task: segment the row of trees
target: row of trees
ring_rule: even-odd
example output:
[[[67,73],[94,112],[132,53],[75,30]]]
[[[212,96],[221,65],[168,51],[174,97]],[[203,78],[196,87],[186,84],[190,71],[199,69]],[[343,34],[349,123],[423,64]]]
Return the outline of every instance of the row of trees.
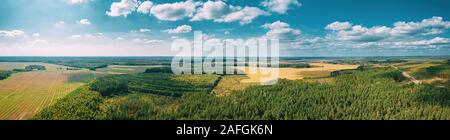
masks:
[[[23,69],[13,69],[14,72],[27,72],[37,70],[46,70],[46,67],[41,65],[29,65],[27,66]]]
[[[146,69],[144,73],[172,73],[172,71],[171,67],[152,67],[154,68],[150,68]]]
[[[282,63],[278,65],[280,66],[278,67],[283,68],[311,68],[312,66],[308,63]]]
[[[29,65],[25,67],[25,70],[31,71],[36,70],[46,70],[46,67],[41,65]]]
[[[7,78],[11,76],[13,72],[26,72],[36,70],[46,70],[45,66],[37,65],[29,65],[27,66],[23,69],[14,69],[11,71],[4,71],[0,70],[0,80],[6,79]]]

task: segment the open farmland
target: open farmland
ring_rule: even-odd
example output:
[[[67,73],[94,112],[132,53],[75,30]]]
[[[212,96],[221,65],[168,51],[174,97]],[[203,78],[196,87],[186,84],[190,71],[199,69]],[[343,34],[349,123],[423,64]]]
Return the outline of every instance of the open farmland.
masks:
[[[330,73],[334,71],[348,69],[354,69],[358,67],[359,65],[338,64],[316,63],[311,63],[309,64],[314,67],[310,68],[279,68],[279,74],[280,72],[279,78],[281,79],[296,80],[307,78],[315,78],[326,77],[330,76]],[[245,67],[237,67],[237,71],[238,70],[246,71],[245,72],[248,77],[247,79],[242,79],[242,82],[246,83],[250,83],[259,82],[262,75],[260,73],[252,74],[247,71],[249,70],[245,70]]]
[[[63,66],[41,63],[22,63],[2,62],[0,65],[0,69],[5,70],[11,70],[17,68],[22,68],[31,64],[36,64],[45,66],[48,69],[44,71],[38,71],[15,73],[10,77],[4,80],[0,80],[0,119],[2,120],[6,119],[10,120],[21,119],[27,119],[31,117],[42,109],[56,102],[56,101],[72,91],[82,85],[82,83],[71,82],[73,83],[67,83],[68,77],[73,74],[77,73],[82,71],[66,71]]]

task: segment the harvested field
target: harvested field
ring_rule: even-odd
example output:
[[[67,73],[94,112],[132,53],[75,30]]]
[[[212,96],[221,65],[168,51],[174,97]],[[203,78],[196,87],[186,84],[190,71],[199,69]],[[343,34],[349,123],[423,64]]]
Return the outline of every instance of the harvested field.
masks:
[[[313,78],[326,77],[330,76],[330,73],[337,70],[350,69],[354,69],[358,67],[358,65],[337,64],[319,63],[310,63],[310,65],[314,67],[312,68],[279,68],[279,78],[282,79],[297,80],[307,78]],[[247,79],[243,79],[241,82],[247,83],[260,82],[260,79],[263,75],[259,73],[255,74],[251,74],[244,68],[246,67],[237,67],[237,70],[241,70],[246,72],[246,73],[249,78]]]
[[[82,85],[84,83],[68,83],[67,80],[69,75],[80,71],[66,71],[63,66],[41,63],[11,63],[0,63],[0,69],[10,70],[16,68],[22,68],[31,64],[36,64],[43,65],[48,69],[44,71],[37,71],[16,73],[7,79],[3,80],[0,80],[0,120],[14,120],[27,119],[32,117],[42,109],[54,103],[59,99],[63,97],[70,92]]]

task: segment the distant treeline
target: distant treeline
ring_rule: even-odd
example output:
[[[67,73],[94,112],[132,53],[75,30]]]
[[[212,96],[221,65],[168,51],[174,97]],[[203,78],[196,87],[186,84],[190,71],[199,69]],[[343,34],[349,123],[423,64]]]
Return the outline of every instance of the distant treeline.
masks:
[[[9,77],[15,72],[26,72],[36,70],[46,70],[45,66],[39,65],[29,65],[27,66],[23,69],[13,69],[12,71],[8,71],[0,70],[0,80],[3,80]]]
[[[171,67],[153,67],[155,68],[150,68],[146,69],[144,73],[172,73],[172,71]]]
[[[279,67],[282,68],[311,68],[312,66],[308,64],[310,63],[288,63],[286,64],[279,64]]]
[[[0,80],[2,80],[8,78],[10,75],[11,77],[12,72],[10,71],[1,71],[0,69]]]
[[[170,65],[171,63],[172,57],[0,57],[0,62],[41,62],[66,66],[78,68],[84,68],[94,70],[107,67],[109,65]]]
[[[23,69],[13,69],[14,72],[26,72],[36,70],[46,70],[46,67],[41,65],[29,65],[27,66]]]
[[[388,64],[397,63],[401,63],[408,62],[407,60],[393,59],[388,59],[386,60],[374,60],[368,61],[369,63],[376,64],[383,64],[387,63]]]
[[[336,77],[342,75],[352,74],[358,71],[364,71],[376,69],[376,68],[370,66],[362,65],[363,66],[359,66],[355,69],[343,70],[339,70],[331,72],[330,76],[332,77]]]

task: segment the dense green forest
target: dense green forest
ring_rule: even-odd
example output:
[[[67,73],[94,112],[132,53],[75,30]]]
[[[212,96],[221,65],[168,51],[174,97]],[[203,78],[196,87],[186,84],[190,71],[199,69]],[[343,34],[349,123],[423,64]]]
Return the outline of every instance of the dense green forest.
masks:
[[[150,68],[146,69],[144,73],[173,73],[171,67],[153,67],[155,68]]]
[[[195,119],[267,119],[272,120],[299,119],[304,120],[371,119],[450,119],[450,96],[448,87],[438,87],[424,84],[420,85],[408,84],[398,77],[399,71],[389,68],[378,68],[364,71],[356,70],[351,73],[334,77],[332,82],[324,83],[317,83],[300,80],[293,81],[289,80],[281,80],[275,85],[268,86],[254,85],[242,91],[237,91],[227,96],[216,96],[207,92],[191,92],[191,89],[183,90],[187,87],[197,87],[204,88],[219,78],[212,75],[203,82],[208,84],[197,84],[202,82],[193,79],[205,79],[205,77],[200,78],[195,75],[180,75],[190,77],[179,77],[170,75],[158,74],[121,75],[106,78],[127,80],[129,92],[105,96],[94,90],[89,86],[85,86],[73,92],[52,106],[45,109],[33,119],[80,119],[84,120],[97,119],[111,119],[115,120],[132,119],[144,120],[151,119]],[[166,90],[190,92],[180,97],[174,96],[162,96],[157,92]],[[170,78],[158,78],[163,80],[155,80],[156,75],[163,75]],[[161,87],[150,83],[158,83]],[[144,90],[135,90],[131,87]],[[183,82],[178,81],[184,78]],[[173,89],[164,87],[172,87]]]

